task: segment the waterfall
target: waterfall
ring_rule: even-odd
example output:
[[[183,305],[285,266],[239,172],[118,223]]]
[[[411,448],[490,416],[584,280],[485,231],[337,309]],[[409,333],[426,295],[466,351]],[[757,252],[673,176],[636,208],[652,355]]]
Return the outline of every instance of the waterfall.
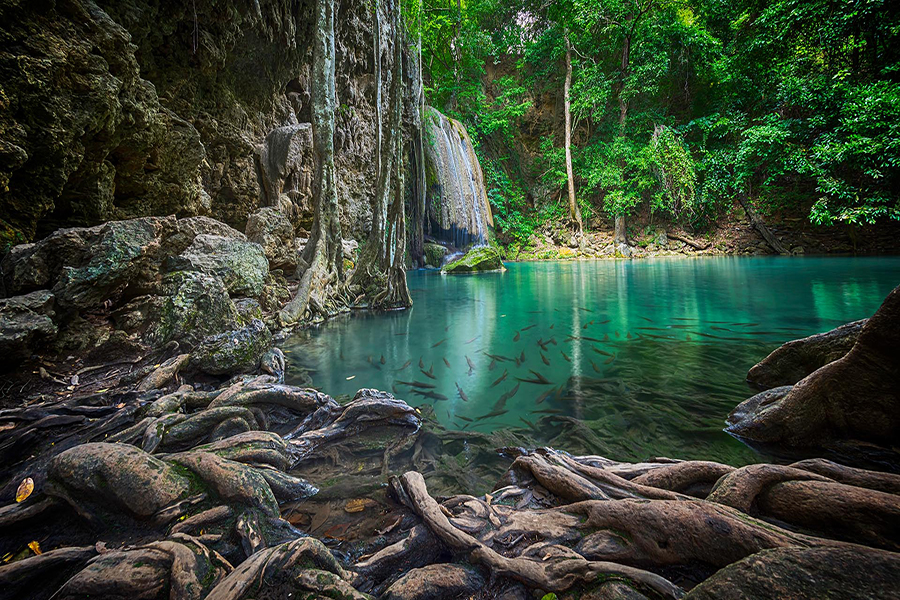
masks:
[[[424,126],[425,133],[426,193],[425,229],[431,237],[459,249],[487,244],[493,223],[482,172],[470,138],[464,126],[456,120],[447,117],[431,107],[427,107]]]

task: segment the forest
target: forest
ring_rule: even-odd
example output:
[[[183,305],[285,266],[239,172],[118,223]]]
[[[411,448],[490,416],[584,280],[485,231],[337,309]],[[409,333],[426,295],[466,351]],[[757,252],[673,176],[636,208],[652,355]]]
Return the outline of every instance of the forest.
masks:
[[[886,0],[161,0],[0,0],[0,600],[593,600],[896,599],[900,580],[900,9]]]
[[[500,231],[507,243],[526,244],[533,229],[568,219],[578,227],[599,220],[620,220],[619,227],[649,223],[652,214],[705,232],[732,209],[733,198],[763,214],[795,214],[818,225],[845,224],[863,226],[899,218],[897,166],[900,159],[900,55],[896,45],[899,13],[889,2],[782,1],[770,2],[583,0],[543,2],[478,0],[474,1],[408,3],[404,8],[412,35],[420,35],[427,101],[466,123],[476,143]]]

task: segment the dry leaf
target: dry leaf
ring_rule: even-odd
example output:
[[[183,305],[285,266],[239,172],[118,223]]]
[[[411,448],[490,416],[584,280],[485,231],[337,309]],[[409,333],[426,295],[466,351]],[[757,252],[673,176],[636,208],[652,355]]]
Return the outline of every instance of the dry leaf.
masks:
[[[32,541],[28,543],[28,547],[37,555],[41,555],[42,553],[38,541]]]
[[[353,499],[348,501],[344,506],[344,510],[349,513],[354,513],[361,512],[367,508],[375,505],[376,504],[373,500],[369,499],[362,498],[360,499]]]
[[[17,489],[16,496],[16,502],[21,502],[28,498],[32,493],[34,489],[34,482],[32,478],[28,477],[23,480],[20,484]]]
[[[123,402],[121,402],[116,405],[115,404],[115,408],[120,409],[125,407],[125,403]]]

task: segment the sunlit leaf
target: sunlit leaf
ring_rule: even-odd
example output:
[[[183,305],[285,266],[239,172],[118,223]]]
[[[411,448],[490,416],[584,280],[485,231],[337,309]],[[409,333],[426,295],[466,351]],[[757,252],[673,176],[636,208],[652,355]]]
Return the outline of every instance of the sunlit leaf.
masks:
[[[23,480],[20,484],[17,489],[16,496],[16,502],[21,502],[28,498],[34,490],[34,482],[32,478],[28,477]]]

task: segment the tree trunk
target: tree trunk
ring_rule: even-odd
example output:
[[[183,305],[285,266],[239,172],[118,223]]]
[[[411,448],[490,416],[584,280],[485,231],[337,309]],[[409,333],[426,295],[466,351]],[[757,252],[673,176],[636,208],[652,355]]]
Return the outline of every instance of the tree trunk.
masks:
[[[378,167],[375,199],[373,209],[373,222],[368,241],[349,284],[361,286],[372,308],[392,309],[412,306],[406,282],[404,263],[406,244],[406,232],[403,190],[402,131],[402,50],[400,10],[393,10],[393,65],[389,95],[390,109],[389,121],[386,135],[379,139],[379,144],[376,150]],[[376,96],[380,99],[381,79],[380,61],[376,61]],[[380,22],[380,14],[376,5],[376,23]],[[378,119],[380,128],[381,115],[379,110]],[[380,45],[380,40],[376,38],[375,43]]]
[[[410,246],[409,251],[414,267],[424,267],[424,229],[426,180],[425,182],[424,134],[425,104],[423,78],[422,45],[422,21],[420,8],[417,53],[418,58],[417,69],[417,107],[419,114],[419,121],[418,134],[413,141],[413,160],[415,181],[412,186],[412,203],[410,214],[412,232],[410,236]]]
[[[302,272],[299,286],[294,298],[278,313],[281,325],[291,325],[304,318],[308,310],[311,318],[317,315],[327,317],[339,311],[346,303],[342,297],[343,279],[342,235],[338,203],[334,160],[335,96],[335,65],[334,0],[317,0],[313,45],[312,95],[311,103],[313,142],[317,163],[315,190],[315,213],[310,238],[302,254],[298,273]]]
[[[614,244],[627,244],[626,226],[625,215],[618,215],[615,217],[614,234]]]
[[[758,231],[773,250],[780,254],[789,255],[790,251],[778,240],[765,224],[761,217],[753,210],[748,200],[743,195],[739,195],[738,200],[748,217],[752,225]]]
[[[571,151],[571,108],[570,95],[572,75],[572,67],[571,58],[572,50],[570,41],[567,34],[565,34],[566,54],[566,74],[564,86],[565,144],[565,155],[567,175],[567,183],[571,225],[575,228],[578,235],[582,234],[583,226],[580,211],[576,201]]]

